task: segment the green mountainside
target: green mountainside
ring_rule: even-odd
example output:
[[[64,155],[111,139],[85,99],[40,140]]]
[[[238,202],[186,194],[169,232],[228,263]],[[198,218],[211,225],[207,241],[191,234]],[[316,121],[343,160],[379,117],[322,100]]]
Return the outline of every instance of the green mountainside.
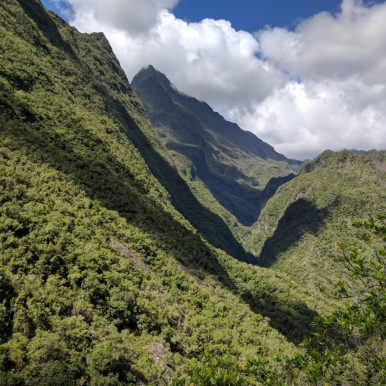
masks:
[[[252,236],[249,240],[251,251],[260,256],[257,263],[286,273],[297,282],[311,289],[315,289],[320,281],[331,280],[343,274],[332,258],[336,250],[336,245],[341,242],[354,243],[356,238],[352,223],[386,211],[386,151],[355,152],[345,151],[337,153],[326,151],[314,160],[305,164],[296,178],[281,187],[276,194],[265,206],[257,223],[253,227]]]
[[[229,223],[233,223],[230,217],[244,225],[250,225],[255,222],[268,192],[272,192],[272,188],[280,179],[275,181],[270,188],[264,190],[271,179],[290,175],[295,172],[299,165],[297,161],[291,161],[275,151],[273,147],[262,141],[250,132],[244,131],[235,124],[227,121],[203,102],[179,92],[163,74],[152,66],[143,69],[133,78],[131,85],[141,100],[149,117],[159,136],[170,152],[178,169],[201,201],[205,203],[211,202],[211,207]]]
[[[280,370],[283,355],[291,356],[300,350],[294,345],[308,334],[312,317],[324,309],[284,275],[238,262],[209,244],[175,208],[182,203],[173,194],[179,190],[195,209],[201,207],[168,159],[168,154],[159,142],[108,43],[102,34],[81,34],[54,14],[46,12],[38,0],[3,0],[0,5],[0,249],[0,385],[69,385],[168,384],[173,381],[188,385],[193,374],[205,374],[206,363],[215,363],[213,373],[249,384],[258,384],[268,373]],[[221,220],[211,232],[221,240]],[[209,211],[203,207],[200,215],[208,221]],[[169,183],[179,184],[178,190],[169,191]]]
[[[359,250],[352,253],[358,263],[354,271],[355,283],[365,288],[356,292],[355,304],[346,305],[317,292],[304,275],[324,269],[322,251],[330,258],[332,244],[343,236],[350,240],[351,221],[384,210],[385,152],[375,152],[356,155],[327,153],[303,167],[300,175],[283,184],[295,164],[276,154],[270,146],[261,144],[269,154],[257,153],[257,139],[231,147],[231,139],[220,149],[211,148],[205,156],[206,167],[222,188],[240,185],[222,198],[226,202],[237,192],[258,192],[255,213],[266,203],[260,219],[250,228],[240,225],[237,218],[200,176],[194,182],[187,177],[201,169],[188,157],[173,150],[159,139],[159,128],[153,128],[103,33],[81,34],[56,15],[46,11],[39,0],[1,0],[0,11],[0,386],[49,385],[130,385],[217,386],[347,384],[384,385],[384,342],[386,274],[377,260],[386,255],[386,217],[366,223],[365,241],[376,246],[363,259]],[[241,262],[255,259],[246,249],[261,255],[262,262],[271,269]],[[306,248],[318,250],[313,264]],[[323,273],[335,274],[341,269],[337,259],[335,267]],[[300,261],[285,252],[298,248]],[[207,111],[208,128],[215,113]],[[235,174],[220,173],[225,166]],[[305,273],[296,270],[302,261]],[[332,233],[335,225],[342,234]],[[240,196],[247,204],[250,196]],[[324,249],[319,250],[317,235]]]

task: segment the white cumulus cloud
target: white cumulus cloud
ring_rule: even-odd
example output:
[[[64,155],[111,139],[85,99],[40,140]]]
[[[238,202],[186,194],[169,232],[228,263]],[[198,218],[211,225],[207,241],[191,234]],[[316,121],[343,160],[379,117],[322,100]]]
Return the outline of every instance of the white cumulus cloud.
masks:
[[[328,13],[321,13],[301,23],[293,33],[282,28],[269,29],[256,34],[261,46],[261,53],[266,60],[271,62],[294,77],[299,77],[303,79],[318,79],[335,78],[340,80],[346,78],[356,76],[370,84],[386,83],[386,7],[385,3],[367,7],[357,0],[343,0],[340,13],[336,16]]]
[[[177,4],[178,0],[81,0],[68,0],[75,12],[75,17],[74,24],[83,29],[89,30],[96,25],[100,28],[110,30],[110,28],[115,28],[129,33],[135,35],[145,33],[154,26],[157,22],[159,14],[162,10],[172,8]]]
[[[235,120],[240,122],[242,126],[251,128],[259,135],[269,142],[274,143],[277,150],[295,159],[311,158],[325,149],[339,150],[343,148],[354,149],[363,149],[386,148],[386,110],[378,107],[378,100],[386,101],[386,87],[369,87],[358,81],[338,82],[324,81],[322,82],[288,82],[284,88],[276,91],[257,106],[253,113],[241,114],[237,110],[233,112]],[[361,95],[357,98],[352,96],[357,94]],[[374,99],[376,103],[370,103]]]
[[[366,5],[358,0],[343,0],[339,14],[321,13],[301,22],[293,32],[283,28],[268,28],[255,34],[235,30],[228,21],[205,19],[198,23],[189,23],[175,17],[171,10],[179,0],[110,0],[107,7],[104,0],[68,0],[76,13],[72,24],[84,32],[104,31],[130,80],[141,67],[151,64],[166,74],[180,90],[207,102],[215,109],[268,142],[287,156],[300,159],[312,157],[327,148],[338,150],[344,148],[370,149],[386,147],[386,4]]]

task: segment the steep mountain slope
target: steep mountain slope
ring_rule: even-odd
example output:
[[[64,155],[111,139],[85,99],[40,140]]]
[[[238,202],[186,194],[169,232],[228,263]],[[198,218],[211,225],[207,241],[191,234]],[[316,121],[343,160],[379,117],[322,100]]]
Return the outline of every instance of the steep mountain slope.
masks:
[[[184,181],[170,164],[167,153],[157,139],[147,119],[107,41],[102,34],[81,34],[52,13],[47,13],[38,0],[3,0],[0,4],[0,356],[0,381],[7,385],[110,385],[133,384],[189,384],[191,373],[201,373],[205,363],[213,358],[214,373],[226,380],[237,379],[240,384],[259,384],[269,377],[275,385],[274,375],[282,366],[281,357],[299,351],[294,345],[309,333],[309,324],[316,311],[324,312],[302,289],[292,283],[286,275],[238,262],[209,244],[176,209],[187,199],[194,209],[200,207]],[[223,221],[214,217],[213,233],[221,242]],[[201,218],[211,225],[210,212],[201,208]],[[170,183],[178,186],[182,197],[170,190]]]
[[[228,122],[206,104],[179,92],[162,73],[156,70],[152,65],[138,72],[132,81],[132,87],[140,98],[151,121],[163,142],[173,155],[178,169],[192,187],[198,198],[205,203],[211,202],[211,207],[229,223],[237,221],[244,225],[250,225],[256,220],[267,193],[272,191],[272,186],[263,192],[271,178],[287,176],[295,171],[298,163],[288,160],[250,132],[241,130],[236,124]],[[232,220],[229,215],[234,215]]]
[[[351,222],[386,211],[386,152],[371,151],[367,152],[353,152],[345,151],[338,153],[327,151],[314,160],[304,165],[298,176],[280,188],[278,192],[267,204],[253,230],[253,238],[249,240],[251,249],[260,256],[259,263],[263,265],[288,274],[299,283],[314,289],[318,283],[327,279],[332,280],[342,274],[332,258],[338,242],[346,242],[350,245],[356,245],[355,232]]]

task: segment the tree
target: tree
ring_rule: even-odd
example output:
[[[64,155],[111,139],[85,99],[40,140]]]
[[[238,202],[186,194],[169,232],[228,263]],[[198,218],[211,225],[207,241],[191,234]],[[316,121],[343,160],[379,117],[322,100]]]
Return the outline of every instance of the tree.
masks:
[[[294,359],[305,369],[305,377],[312,382],[337,382],[353,384],[386,384],[386,363],[384,343],[386,330],[386,213],[364,221],[359,221],[354,224],[360,231],[358,239],[360,245],[353,247],[343,243],[339,245],[339,251],[335,257],[336,261],[345,269],[349,280],[338,280],[329,291],[330,296],[344,301],[342,307],[330,315],[315,318],[313,335],[304,342],[306,353]],[[324,286],[323,291],[328,292]]]

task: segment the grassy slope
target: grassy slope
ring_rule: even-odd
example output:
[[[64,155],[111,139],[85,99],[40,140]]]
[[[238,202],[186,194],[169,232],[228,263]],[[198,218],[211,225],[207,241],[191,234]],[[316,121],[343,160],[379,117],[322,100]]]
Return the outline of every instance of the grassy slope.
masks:
[[[3,0],[0,5],[0,188],[0,322],[3,327],[0,336],[0,378],[8,384],[115,384],[144,382],[157,385],[168,383],[173,377],[188,378],[188,369],[197,366],[205,351],[217,355],[225,354],[242,364],[250,358],[265,357],[275,366],[277,356],[296,352],[291,342],[298,342],[306,333],[315,303],[284,275],[234,261],[224,253],[211,247],[179,213],[172,204],[173,198],[155,176],[177,178],[153,132],[103,34],[82,35],[57,17],[45,12],[37,0]]]
[[[331,258],[338,242],[354,243],[355,232],[352,227],[352,221],[380,213],[386,209],[386,152],[374,151],[356,154],[346,151],[338,153],[327,151],[304,166],[298,177],[281,187],[278,192],[267,204],[254,228],[253,236],[250,242],[256,254],[260,254],[260,263],[279,271],[288,273],[291,278],[311,289],[320,281],[337,278],[341,273]]]

